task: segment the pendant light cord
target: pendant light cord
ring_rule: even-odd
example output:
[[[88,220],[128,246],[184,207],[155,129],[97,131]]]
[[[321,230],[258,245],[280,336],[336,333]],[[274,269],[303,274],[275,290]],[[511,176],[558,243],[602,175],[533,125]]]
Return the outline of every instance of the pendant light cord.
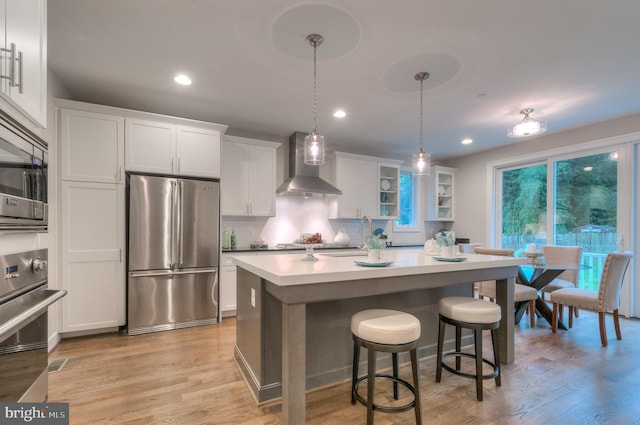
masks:
[[[313,78],[314,82],[313,87],[313,129],[312,134],[317,134],[316,116],[317,108],[317,87],[316,89],[317,82],[316,59],[317,43],[315,42],[313,43],[314,51],[314,59],[313,57],[314,65],[314,69]]]
[[[420,127],[419,152],[422,153],[423,151],[423,87],[424,79],[421,79],[420,82]]]

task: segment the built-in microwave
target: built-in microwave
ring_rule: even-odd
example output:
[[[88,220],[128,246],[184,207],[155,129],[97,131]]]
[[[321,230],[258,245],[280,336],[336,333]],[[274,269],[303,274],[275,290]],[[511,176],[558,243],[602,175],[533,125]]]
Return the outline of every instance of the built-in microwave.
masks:
[[[25,230],[46,231],[48,220],[47,189],[47,177],[48,159],[46,143],[13,121],[0,111],[0,230]]]

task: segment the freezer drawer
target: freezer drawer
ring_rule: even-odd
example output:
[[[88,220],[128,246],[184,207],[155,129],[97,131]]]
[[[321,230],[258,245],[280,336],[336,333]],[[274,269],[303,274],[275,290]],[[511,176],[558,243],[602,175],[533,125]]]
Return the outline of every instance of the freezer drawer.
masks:
[[[180,271],[171,273],[165,272],[129,273],[128,280],[128,334],[130,335],[195,326],[217,323],[219,314],[218,301],[219,297],[218,274],[217,269],[213,271],[194,271],[190,272]]]

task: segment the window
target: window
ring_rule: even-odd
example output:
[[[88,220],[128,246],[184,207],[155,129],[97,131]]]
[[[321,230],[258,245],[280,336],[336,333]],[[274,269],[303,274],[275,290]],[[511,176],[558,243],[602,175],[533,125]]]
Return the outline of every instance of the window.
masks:
[[[416,186],[414,177],[410,171],[400,171],[400,199],[399,218],[394,223],[394,231],[417,231],[416,196]]]

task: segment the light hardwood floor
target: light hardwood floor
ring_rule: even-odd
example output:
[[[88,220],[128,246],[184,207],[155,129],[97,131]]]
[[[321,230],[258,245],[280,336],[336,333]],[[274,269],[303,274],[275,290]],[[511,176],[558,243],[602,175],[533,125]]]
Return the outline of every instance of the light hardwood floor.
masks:
[[[280,423],[281,411],[279,402],[256,407],[234,361],[235,319],[225,319],[221,324],[131,337],[115,334],[63,340],[51,354],[51,360],[68,358],[68,362],[61,371],[49,374],[49,402],[70,402],[70,423],[80,425],[95,423],[124,425],[145,424],[234,424],[263,425]],[[424,424],[640,424],[640,321],[621,319],[622,341],[616,341],[611,318],[607,316],[609,347],[601,347],[596,314],[582,310],[572,329],[552,334],[550,327],[542,319],[531,329],[524,318],[516,330],[516,362],[503,368],[502,387],[496,387],[493,381],[485,381],[484,402],[477,402],[474,381],[443,372],[442,384],[435,383],[435,357],[421,360],[420,371]],[[365,406],[350,404],[350,383],[344,383],[307,393],[307,424],[366,424]],[[413,411],[398,414],[375,413],[375,424],[414,424]],[[389,396],[389,388],[382,388],[376,399],[381,400]],[[400,374],[411,382],[409,367],[403,366]]]

